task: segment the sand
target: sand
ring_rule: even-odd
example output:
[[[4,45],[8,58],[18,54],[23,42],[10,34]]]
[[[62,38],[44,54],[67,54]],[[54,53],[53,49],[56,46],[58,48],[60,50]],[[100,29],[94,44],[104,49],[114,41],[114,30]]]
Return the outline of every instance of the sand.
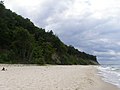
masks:
[[[82,66],[78,65],[66,66],[45,66],[21,65],[0,65],[1,70],[3,66],[8,69],[6,70],[8,71],[0,71],[0,90],[120,90],[117,87],[110,84],[106,83],[103,81],[101,79],[97,74],[97,72],[96,67],[92,66]]]

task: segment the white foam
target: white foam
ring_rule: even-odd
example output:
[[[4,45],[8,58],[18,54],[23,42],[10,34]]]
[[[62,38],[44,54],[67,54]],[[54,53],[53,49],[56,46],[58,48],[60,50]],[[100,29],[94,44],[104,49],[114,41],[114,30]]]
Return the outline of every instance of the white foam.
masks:
[[[119,87],[120,89],[120,68],[116,67],[110,67],[112,66],[108,67],[110,66],[105,67],[103,66],[104,67],[101,66],[99,67],[98,68],[99,71],[100,69],[99,74],[101,76],[102,76],[104,81],[115,85]]]

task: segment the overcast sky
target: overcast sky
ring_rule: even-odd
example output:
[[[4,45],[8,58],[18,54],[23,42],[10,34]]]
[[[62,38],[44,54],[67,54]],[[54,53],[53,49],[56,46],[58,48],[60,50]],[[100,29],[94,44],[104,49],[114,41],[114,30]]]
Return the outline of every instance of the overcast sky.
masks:
[[[120,62],[120,0],[5,0],[5,4],[6,8],[10,9],[18,14],[31,19],[31,21],[35,23],[38,26],[46,29],[47,30],[53,30],[55,34],[57,34],[64,43],[68,45],[72,45],[80,50],[97,56],[99,60],[106,60],[110,61],[114,60],[119,61],[116,63]]]

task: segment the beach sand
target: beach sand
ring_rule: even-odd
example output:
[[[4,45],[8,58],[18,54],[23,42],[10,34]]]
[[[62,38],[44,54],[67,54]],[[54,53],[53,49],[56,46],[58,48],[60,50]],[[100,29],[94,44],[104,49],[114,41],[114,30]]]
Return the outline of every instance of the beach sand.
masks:
[[[4,67],[7,68],[7,71],[0,71],[0,90],[120,90],[117,87],[110,84],[106,83],[105,82],[101,80],[100,76],[97,75],[97,71],[96,67],[92,66],[82,66],[78,65],[64,66],[45,66],[21,65],[0,65],[0,68]]]

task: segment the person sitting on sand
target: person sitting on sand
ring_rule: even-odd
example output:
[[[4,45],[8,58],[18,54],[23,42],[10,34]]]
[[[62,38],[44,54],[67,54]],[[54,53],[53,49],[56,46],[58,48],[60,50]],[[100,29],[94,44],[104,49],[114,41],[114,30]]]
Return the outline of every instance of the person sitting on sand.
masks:
[[[7,70],[3,67],[2,70],[3,71]]]

